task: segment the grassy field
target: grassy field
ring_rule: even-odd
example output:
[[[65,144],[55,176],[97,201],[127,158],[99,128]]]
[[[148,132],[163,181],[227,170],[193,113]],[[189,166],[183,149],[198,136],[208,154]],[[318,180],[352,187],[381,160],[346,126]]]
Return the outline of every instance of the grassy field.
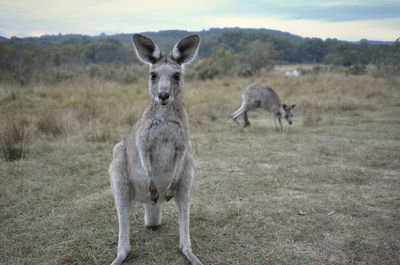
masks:
[[[191,138],[197,163],[197,171],[191,211],[191,234],[194,253],[206,264],[400,264],[400,78],[375,78],[370,75],[353,76],[340,73],[322,73],[286,78],[279,69],[266,75],[244,79],[227,78],[210,81],[186,81],[185,103],[191,124]],[[146,79],[132,85],[82,79],[51,86],[41,85],[19,87],[0,84],[0,264],[108,264],[116,257],[118,224],[107,173],[113,145],[122,139],[147,103]],[[188,264],[178,250],[179,238],[175,203],[165,203],[163,225],[156,231],[144,228],[142,205],[133,203],[130,219],[132,252],[125,264]],[[260,110],[248,113],[252,127],[243,129],[230,120],[230,114],[239,107],[242,88],[254,82],[264,82],[275,89],[284,103],[296,104],[293,126],[284,123],[284,131],[281,135],[274,130],[269,114]]]

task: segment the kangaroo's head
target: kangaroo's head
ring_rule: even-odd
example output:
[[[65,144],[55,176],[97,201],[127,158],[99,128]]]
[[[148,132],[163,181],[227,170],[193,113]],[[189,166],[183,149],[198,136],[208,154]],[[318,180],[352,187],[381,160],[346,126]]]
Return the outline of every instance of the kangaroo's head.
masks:
[[[297,104],[290,105],[292,106],[287,106],[286,104],[282,104],[281,110],[280,110],[282,117],[286,119],[289,125],[293,124],[292,123],[293,112],[292,114],[292,112],[296,105]]]
[[[183,69],[184,65],[192,61],[197,52],[200,40],[199,35],[195,34],[187,36],[176,43],[168,56],[164,55],[163,51],[158,46],[153,40],[140,34],[133,34],[133,43],[139,59],[150,66],[149,85],[149,93],[152,100],[161,105],[166,105],[178,99],[179,101],[182,97],[184,88],[183,81]]]

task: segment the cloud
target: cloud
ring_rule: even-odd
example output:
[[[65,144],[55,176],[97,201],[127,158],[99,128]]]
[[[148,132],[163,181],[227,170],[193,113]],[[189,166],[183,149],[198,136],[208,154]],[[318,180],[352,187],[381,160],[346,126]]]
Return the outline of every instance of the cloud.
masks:
[[[383,0],[379,1],[362,1],[358,0],[340,1],[320,1],[314,0],[306,1],[302,0],[276,1],[267,0],[245,1],[235,0],[233,4],[226,6],[221,13],[227,15],[237,15],[242,16],[251,14],[257,16],[269,17],[270,16],[278,16],[284,19],[300,19],[324,21],[353,21],[379,19],[400,18],[400,2]]]
[[[201,1],[179,0],[155,0],[149,1],[127,0],[70,0],[66,1],[42,0],[33,1],[23,0],[0,0],[1,5],[0,14],[0,36],[10,37],[14,35],[21,37],[28,36],[37,36],[45,34],[74,33],[97,35],[103,32],[108,34],[179,29],[196,31],[213,27],[255,27],[270,28],[289,32],[303,36],[312,36],[323,38],[332,37],[353,40],[360,38],[387,40],[395,39],[399,32],[399,24],[400,5],[398,1],[383,0],[379,1],[343,0],[324,1],[320,0],[290,0],[286,1],[266,0],[205,0]],[[379,29],[383,34],[378,34]]]
[[[356,21],[334,22],[320,22],[312,20],[284,20],[279,17],[273,17],[269,18],[257,17],[250,18],[233,16],[234,17],[226,17],[210,18],[209,23],[217,27],[232,27],[232,25],[239,25],[240,27],[257,28],[263,28],[274,29],[288,32],[305,37],[315,37],[324,39],[331,38],[335,38],[343,40],[356,41],[367,38],[367,39],[374,40],[393,41],[400,36],[400,30],[397,28],[393,28],[393,25],[400,25],[400,18],[395,19],[379,20]]]
[[[359,5],[347,5],[327,7],[322,7],[318,6],[312,7],[313,6],[299,7],[297,8],[297,12],[292,14],[288,15],[289,18],[298,19],[314,19],[322,21],[334,21],[338,22],[345,21],[373,20],[378,19],[384,19],[399,18],[400,10],[400,4],[375,4],[371,5],[367,5],[363,6]]]
[[[141,1],[130,0],[100,1],[91,0],[81,1],[75,0],[61,1],[39,0],[35,2],[24,0],[18,1],[9,1],[2,5],[0,12],[0,35],[7,36],[15,35],[20,36],[31,36],[40,33],[46,34],[69,33],[83,33],[94,35],[104,32],[109,33],[132,32],[172,28],[187,29],[194,28],[196,22],[198,31],[203,29],[201,18],[199,20],[199,14],[204,14],[220,5],[225,1],[213,1],[207,0],[209,3],[180,0],[167,1],[163,0]]]

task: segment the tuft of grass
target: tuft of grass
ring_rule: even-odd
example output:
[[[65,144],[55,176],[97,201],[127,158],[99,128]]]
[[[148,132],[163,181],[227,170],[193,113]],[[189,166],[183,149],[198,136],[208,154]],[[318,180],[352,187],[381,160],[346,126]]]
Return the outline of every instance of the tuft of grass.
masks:
[[[26,126],[27,128],[27,121],[20,116],[18,115],[14,117],[7,117],[1,122],[2,126],[0,128],[0,150],[3,157],[7,160],[14,160],[23,158],[26,154],[27,131]]]
[[[0,107],[3,103],[4,104],[17,100],[17,96],[15,92],[16,91],[12,91],[10,94],[1,99],[0,103]]]
[[[305,108],[305,110],[303,118],[303,126],[306,127],[314,127],[318,125],[321,121],[322,119],[320,115],[320,111],[319,111],[315,108],[311,106],[309,106]]]
[[[112,138],[112,127],[106,124],[101,123],[97,120],[93,122],[89,122],[87,131],[85,137],[88,141],[95,142],[106,142],[111,140]]]
[[[56,110],[48,108],[47,108],[44,113],[41,114],[37,122],[37,128],[39,131],[48,135],[57,136],[62,134],[64,130],[63,125],[63,118],[61,114]]]

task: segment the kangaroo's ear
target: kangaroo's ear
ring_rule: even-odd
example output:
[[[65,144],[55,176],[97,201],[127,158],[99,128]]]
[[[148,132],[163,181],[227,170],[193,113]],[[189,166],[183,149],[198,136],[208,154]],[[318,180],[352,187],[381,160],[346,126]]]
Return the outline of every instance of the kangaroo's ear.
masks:
[[[282,108],[286,111],[287,109],[287,105],[286,104],[282,104]]]
[[[134,34],[133,37],[133,43],[137,53],[138,58],[143,62],[147,64],[152,65],[156,63],[163,55],[162,51],[161,50],[155,42],[151,39],[143,35],[139,34]]]
[[[297,104],[293,104],[291,107],[291,109],[294,109],[296,105]]]
[[[171,58],[180,65],[182,65],[191,62],[196,55],[199,45],[200,39],[199,35],[195,34],[186,37],[177,42],[174,46],[170,55]]]

